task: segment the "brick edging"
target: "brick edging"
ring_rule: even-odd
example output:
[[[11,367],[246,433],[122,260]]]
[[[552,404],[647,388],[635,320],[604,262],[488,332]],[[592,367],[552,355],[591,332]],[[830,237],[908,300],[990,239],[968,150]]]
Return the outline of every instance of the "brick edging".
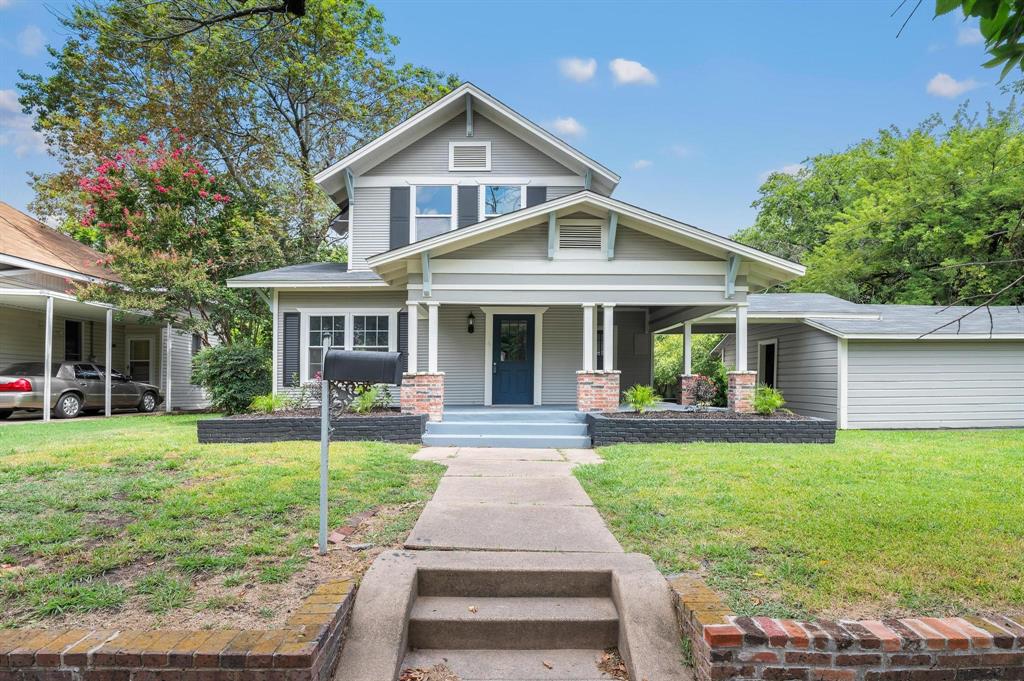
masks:
[[[321,584],[289,618],[284,628],[260,630],[218,629],[204,630],[22,629],[0,630],[0,681],[241,681],[251,679],[262,681],[325,681],[332,677],[347,620],[354,600],[354,589],[352,580],[337,580]]]
[[[676,604],[677,617],[684,637],[690,640],[698,681],[745,679],[824,681],[957,681],[961,679],[1024,679],[1024,623],[1000,616],[939,618],[930,617],[857,621],[800,621],[762,617],[736,617],[697,575],[683,575],[670,581]]]

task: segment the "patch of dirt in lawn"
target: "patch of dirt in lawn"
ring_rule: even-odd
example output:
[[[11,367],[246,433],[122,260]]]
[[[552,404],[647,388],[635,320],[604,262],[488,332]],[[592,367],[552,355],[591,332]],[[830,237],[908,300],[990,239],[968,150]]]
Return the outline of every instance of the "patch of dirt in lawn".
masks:
[[[241,573],[199,574],[191,579],[192,595],[186,605],[164,613],[149,612],[145,596],[131,595],[116,612],[69,613],[32,622],[33,627],[54,628],[179,629],[251,628],[262,629],[283,627],[287,619],[322,582],[343,578],[359,579],[381,552],[401,547],[402,536],[396,543],[374,546],[364,550],[353,550],[348,546],[370,543],[377,534],[399,517],[422,509],[423,502],[403,505],[379,507],[371,517],[357,516],[361,521],[343,543],[330,544],[327,556],[318,555],[314,540],[301,557],[308,560],[288,580],[281,583],[261,583],[256,574],[261,565],[250,566]],[[163,562],[139,562],[107,574],[105,580],[131,590],[135,582],[145,574],[165,571],[177,578],[188,580]],[[245,574],[242,582],[228,587],[224,582],[239,574]]]

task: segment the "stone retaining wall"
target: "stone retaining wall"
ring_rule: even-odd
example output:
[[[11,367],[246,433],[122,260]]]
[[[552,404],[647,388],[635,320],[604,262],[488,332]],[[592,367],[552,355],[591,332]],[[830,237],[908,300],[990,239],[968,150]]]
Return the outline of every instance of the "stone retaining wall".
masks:
[[[735,617],[699,577],[686,575],[672,581],[679,623],[685,638],[690,641],[697,681],[737,679],[820,681],[958,681],[962,679],[1024,680],[1024,625],[1001,616],[954,618],[918,618],[863,621],[799,621],[757,617]]]
[[[203,443],[246,443],[320,439],[320,419],[316,417],[279,417],[269,416],[264,418],[226,418],[204,419],[197,421],[198,442]],[[332,420],[331,440],[336,441],[372,440],[405,443],[421,443],[427,416],[410,414],[390,416],[349,416]]]
[[[740,442],[763,443],[835,443],[836,422],[817,418],[797,419],[767,419],[759,417],[710,419],[698,418],[618,418],[597,414],[587,414],[594,447],[625,443]]]
[[[236,629],[192,630],[42,630],[20,629],[0,630],[0,681],[326,681],[332,678],[354,596],[353,585],[349,579],[323,583],[287,621],[285,628],[270,630],[240,630]]]

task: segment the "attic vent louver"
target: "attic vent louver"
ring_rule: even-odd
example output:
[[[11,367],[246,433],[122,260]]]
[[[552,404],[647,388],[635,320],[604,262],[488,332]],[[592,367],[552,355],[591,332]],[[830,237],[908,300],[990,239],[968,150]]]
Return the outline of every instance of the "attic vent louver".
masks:
[[[602,228],[599,224],[595,225],[571,225],[561,224],[559,231],[559,249],[588,249],[599,250],[602,246]]]
[[[449,171],[489,171],[491,165],[490,142],[451,142],[449,152]]]

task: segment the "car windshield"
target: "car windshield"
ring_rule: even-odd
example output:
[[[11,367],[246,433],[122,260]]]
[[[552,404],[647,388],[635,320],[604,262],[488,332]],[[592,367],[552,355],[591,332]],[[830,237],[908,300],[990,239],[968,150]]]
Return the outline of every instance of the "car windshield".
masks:
[[[43,375],[44,362],[23,362],[12,364],[0,369],[0,375],[11,376],[39,376]],[[56,376],[60,366],[59,362],[51,364],[51,376]]]

